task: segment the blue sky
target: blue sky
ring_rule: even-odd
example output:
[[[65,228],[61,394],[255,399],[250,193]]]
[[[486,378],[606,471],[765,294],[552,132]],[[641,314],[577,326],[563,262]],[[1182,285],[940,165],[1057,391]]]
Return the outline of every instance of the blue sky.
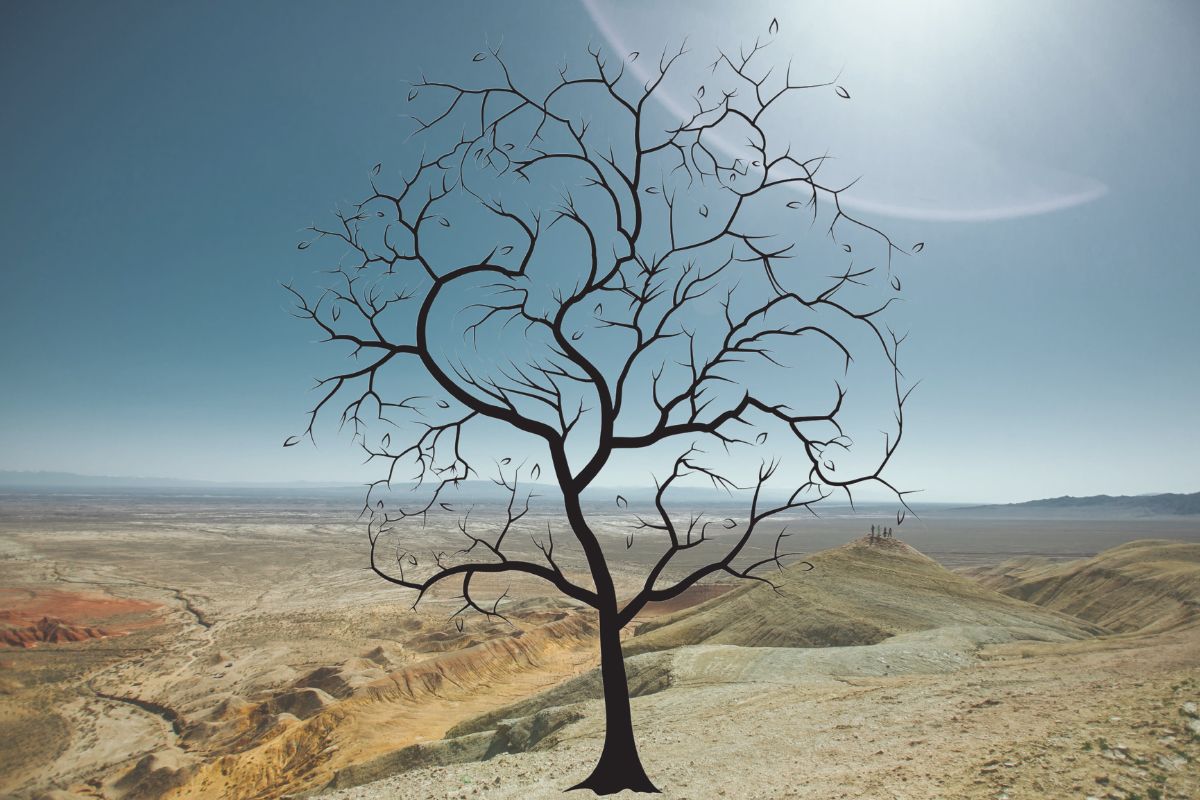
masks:
[[[901,241],[925,241],[925,252],[905,273],[906,373],[923,381],[909,408],[907,440],[892,473],[902,486],[923,488],[929,500],[1016,500],[1055,495],[1198,490],[1200,343],[1200,156],[1191,141],[1200,125],[1200,10],[1190,3],[915,3],[886,3],[627,4],[417,4],[44,4],[12,10],[0,38],[0,80],[7,114],[0,136],[5,179],[0,218],[0,364],[0,467],[235,480],[356,480],[371,475],[348,440],[325,431],[318,448],[278,446],[302,425],[312,379],[331,363],[310,330],[288,316],[281,281],[312,285],[319,264],[294,249],[302,228],[362,194],[371,165],[404,152],[403,102],[411,77],[459,71],[487,42],[500,43],[523,71],[547,70],[591,43],[653,52],[687,34],[692,48],[749,40],[777,17],[782,31],[775,50],[819,77],[839,71],[854,100],[795,123],[795,138],[836,155],[848,176],[862,174],[860,208]]]

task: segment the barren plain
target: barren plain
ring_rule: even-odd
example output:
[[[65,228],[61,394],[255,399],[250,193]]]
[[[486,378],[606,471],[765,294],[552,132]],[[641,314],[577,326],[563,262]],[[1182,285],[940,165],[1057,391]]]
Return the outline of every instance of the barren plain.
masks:
[[[538,582],[493,587],[511,624],[468,617],[459,629],[454,592],[434,595],[412,611],[412,598],[370,574],[354,494],[126,492],[3,493],[0,509],[0,795],[18,798],[272,798],[317,794],[339,798],[552,797],[588,772],[602,737],[592,617],[586,609],[548,594]],[[1200,796],[1200,525],[1189,519],[1099,521],[975,520],[937,513],[903,525],[903,542],[862,539],[872,518],[833,515],[822,520],[787,521],[815,569],[782,575],[782,596],[761,585],[709,584],[668,608],[650,608],[625,643],[643,761],[668,798],[1191,798]],[[621,518],[595,509],[621,567],[618,582],[631,592],[657,547],[648,540],[626,550]],[[429,547],[454,547],[455,529],[429,526]],[[556,555],[569,572],[583,566],[564,543]],[[547,519],[533,516],[528,531],[544,530]]]

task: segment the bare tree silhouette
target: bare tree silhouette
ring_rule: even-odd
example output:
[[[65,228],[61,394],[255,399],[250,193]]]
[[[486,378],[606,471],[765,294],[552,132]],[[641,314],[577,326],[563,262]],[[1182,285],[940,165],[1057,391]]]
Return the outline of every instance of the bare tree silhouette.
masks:
[[[443,582],[458,586],[464,611],[500,617],[499,599],[489,605],[471,593],[479,576],[530,575],[596,611],[606,716],[604,747],[592,773],[576,786],[602,794],[656,790],[641,765],[634,737],[620,633],[649,602],[671,600],[706,578],[724,576],[771,582],[756,571],[792,558],[772,520],[872,482],[903,498],[882,475],[901,439],[906,392],[896,360],[901,341],[882,319],[901,288],[892,257],[912,253],[845,209],[842,186],[825,182],[826,155],[802,158],[767,139],[785,123],[774,109],[821,90],[848,100],[849,92],[834,82],[799,83],[788,69],[761,68],[763,41],[735,54],[717,51],[696,83],[685,46],[667,51],[647,72],[635,67],[639,53],[613,58],[591,47],[581,70],[566,65],[542,88],[517,81],[498,48],[476,54],[470,66],[476,80],[417,80],[409,94],[422,155],[405,177],[387,178],[381,163],[372,169],[371,194],[301,245],[333,241],[344,253],[327,289],[313,300],[293,287],[297,315],[316,324],[326,340],[348,346],[355,365],[322,380],[304,435],[330,406],[386,474],[367,491],[372,568],[382,579],[415,592],[417,601]],[[655,537],[662,548],[633,596],[620,597],[602,537],[589,521],[581,495],[618,453],[667,450],[670,473],[657,483],[652,510],[637,515],[630,533]],[[520,488],[542,476],[536,453],[547,456],[568,532],[582,551],[587,573],[569,575],[555,558],[553,531],[531,537],[537,558],[514,555],[533,494]],[[504,447],[516,434],[533,443],[487,468],[509,499],[494,528],[485,532],[447,501],[451,489],[484,469],[468,450],[473,436]],[[700,479],[747,501],[743,519],[680,518],[668,505],[672,488]],[[846,382],[861,360],[876,381],[862,396],[889,409],[881,440],[857,447],[845,425],[855,398]],[[392,544],[439,513],[454,514],[465,546],[457,553],[423,552],[418,544]],[[771,434],[802,466],[789,472],[778,458],[760,459]],[[731,474],[747,452],[757,461],[747,482]],[[756,559],[748,545],[758,531],[776,538]],[[681,85],[691,110],[673,115],[679,95]],[[394,500],[394,483],[418,501]],[[837,378],[816,377],[832,362]],[[697,564],[686,551],[712,553]],[[816,252],[800,259],[806,241]]]

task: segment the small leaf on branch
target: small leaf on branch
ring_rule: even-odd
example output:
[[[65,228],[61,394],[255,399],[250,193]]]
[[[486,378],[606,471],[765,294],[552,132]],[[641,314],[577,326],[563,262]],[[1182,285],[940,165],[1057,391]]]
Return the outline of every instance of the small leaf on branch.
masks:
[[[726,518],[723,523],[723,527],[728,530],[737,527],[737,522],[731,518]]]
[[[773,35],[778,33],[779,29],[779,24],[777,18],[773,18],[769,25],[769,33]]]
[[[708,209],[707,205],[700,205],[699,212],[702,217],[707,218],[708,214]]]
[[[829,472],[836,472],[836,467],[834,462],[830,460],[826,460],[824,463],[825,468],[829,470]]]
[[[925,246],[923,242],[918,242],[912,246],[912,251],[915,253],[919,253],[923,250]]]
[[[540,477],[541,469],[539,464],[535,464],[531,472],[531,479],[536,480]]]
[[[583,331],[577,331],[572,334],[571,339],[573,341],[577,341],[583,337]]]
[[[646,194],[657,194],[658,192],[657,187],[651,186],[645,189]]]
[[[597,317],[603,313],[603,305],[598,302],[594,308],[594,313]]]
[[[513,246],[507,245],[499,249],[499,253],[502,255],[506,255],[510,254],[513,250]]]
[[[408,102],[414,100],[419,94],[419,90],[415,88],[410,90],[407,96]]]
[[[448,219],[442,216],[439,220],[439,224],[444,227],[449,228],[451,224]]]
[[[616,505],[621,508],[628,508],[628,502],[625,497],[621,495],[617,495],[616,500]]]
[[[893,288],[897,291],[901,291],[901,284],[900,279],[896,276],[892,276],[891,280],[891,284]]]
[[[843,244],[842,247],[843,250],[848,253],[852,251],[852,249],[851,245],[847,244]]]
[[[300,437],[296,436],[292,436],[284,440],[283,447],[290,447],[295,445],[300,441]]]
[[[697,91],[696,96],[701,99],[705,94],[706,91],[705,86],[701,85]]]
[[[334,306],[331,313],[332,318],[335,322],[339,320],[341,313],[340,306]]]
[[[629,54],[629,59],[631,62],[637,60],[640,55],[640,51],[634,51]]]
[[[444,502],[440,502],[439,505],[445,510],[449,512],[454,512],[453,506],[448,503]]]
[[[802,203],[799,201],[791,201],[786,204],[788,209],[796,209],[802,207]]]
[[[512,462],[511,461],[511,457],[504,457],[500,462],[501,465],[507,465]]]
[[[844,99],[850,99],[850,94],[844,87],[839,85],[835,89],[838,96]]]
[[[444,409],[449,408],[449,404],[445,401],[440,399],[436,402],[438,407]]]
[[[379,175],[381,170],[382,164],[378,162],[372,169],[372,175]]]
[[[301,241],[303,242],[298,243],[297,248],[299,250],[305,250],[310,246],[311,242],[305,241]]]
[[[481,52],[475,54],[472,58],[473,62],[478,62],[482,61],[487,57]]]
[[[900,509],[897,513],[897,525],[901,525],[906,517],[904,510]]]
[[[383,436],[381,441],[382,445],[385,449],[389,447],[391,442],[391,438],[390,433]]]
[[[760,445],[765,443],[768,438],[768,433],[764,431],[758,434],[756,438],[756,443]]]

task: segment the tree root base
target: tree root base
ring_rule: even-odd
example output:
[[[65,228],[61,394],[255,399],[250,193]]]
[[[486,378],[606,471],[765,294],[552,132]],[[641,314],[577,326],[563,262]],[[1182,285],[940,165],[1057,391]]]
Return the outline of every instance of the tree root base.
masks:
[[[570,787],[565,791],[589,790],[595,794],[602,796],[616,794],[625,790],[641,793],[662,793],[644,774],[630,774],[622,772],[615,774],[600,774],[594,773],[582,782]]]

